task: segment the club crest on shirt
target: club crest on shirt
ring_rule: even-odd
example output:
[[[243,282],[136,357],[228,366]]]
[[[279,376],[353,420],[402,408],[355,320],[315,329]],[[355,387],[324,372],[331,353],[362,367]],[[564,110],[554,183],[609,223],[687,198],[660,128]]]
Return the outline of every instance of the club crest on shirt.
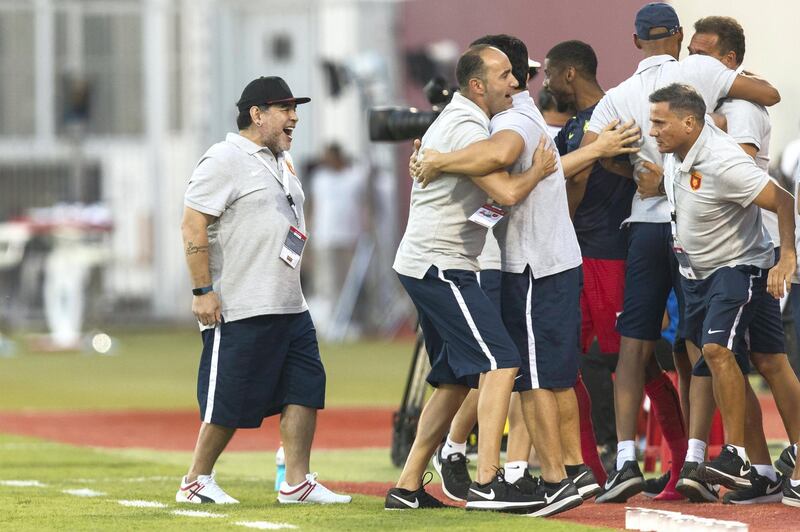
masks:
[[[698,190],[701,186],[702,176],[699,172],[695,171],[691,173],[690,180],[690,185],[692,190],[694,191]]]

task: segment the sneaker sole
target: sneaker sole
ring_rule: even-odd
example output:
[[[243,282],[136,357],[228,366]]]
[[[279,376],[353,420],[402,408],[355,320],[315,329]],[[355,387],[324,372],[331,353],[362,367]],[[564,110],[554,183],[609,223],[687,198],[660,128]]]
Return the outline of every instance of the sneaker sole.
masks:
[[[740,500],[730,499],[726,500],[722,499],[724,504],[745,505],[753,504],[774,503],[782,501],[783,495],[780,490],[775,493],[770,495],[765,495],[757,497],[750,499]]]
[[[597,495],[602,492],[602,488],[596,483],[577,488],[578,492],[583,500],[587,500]]]
[[[577,507],[583,504],[583,498],[579,495],[574,495],[553,503],[535,512],[526,515],[534,517],[546,517],[561,513]]]
[[[440,478],[442,482],[441,485],[443,493],[450,499],[454,501],[460,502],[464,502],[467,500],[465,498],[461,498],[451,493],[447,488],[445,483],[444,478],[441,472],[441,462],[439,458],[439,450],[438,447],[432,460],[434,468]]]
[[[505,501],[468,501],[465,507],[466,511],[494,511],[512,513],[524,513],[526,514],[541,506],[541,504],[528,502],[512,503]]]
[[[729,489],[734,490],[751,487],[751,483],[749,479],[733,476],[711,467],[701,465],[696,471],[698,478],[710,484],[716,484],[721,485]]]
[[[796,507],[800,508],[800,500],[798,499],[783,497],[781,501],[784,504],[789,506]]]
[[[596,503],[617,502],[624,502],[631,497],[641,492],[644,486],[644,477],[636,477],[623,482],[611,490],[596,497]]]
[[[696,503],[715,502],[719,501],[719,497],[707,489],[703,483],[690,479],[679,479],[676,485],[676,490],[687,498],[691,502]]]

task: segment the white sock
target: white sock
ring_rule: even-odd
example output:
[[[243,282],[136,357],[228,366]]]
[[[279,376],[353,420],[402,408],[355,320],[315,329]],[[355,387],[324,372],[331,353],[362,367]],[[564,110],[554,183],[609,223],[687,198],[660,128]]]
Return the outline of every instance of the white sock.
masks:
[[[729,445],[735,449],[738,455],[745,463],[749,462],[745,448],[739,446],[731,445]]]
[[[795,456],[797,456],[798,446],[798,444],[796,443],[793,445],[794,451]]]
[[[446,441],[442,448],[441,453],[441,458],[444,459],[448,458],[450,455],[458,453],[466,455],[466,442],[460,443],[453,442],[450,438],[448,433]]]
[[[776,472],[774,468],[771,464],[765,465],[760,464],[756,465],[751,465],[756,471],[759,475],[767,477],[774,483],[777,479]]]
[[[511,462],[507,462],[504,467],[505,473],[505,478],[506,482],[510,483],[514,483],[519,479],[523,477],[524,473],[528,466],[527,461],[513,461]]]
[[[617,448],[616,469],[620,470],[626,461],[632,461],[636,460],[635,447],[635,442],[632,440],[626,440],[618,442]]]
[[[705,459],[706,442],[693,438],[688,440],[688,445],[685,460],[687,462],[703,463]]]
[[[800,479],[796,480],[794,479],[790,479],[790,485],[793,487],[800,487]]]

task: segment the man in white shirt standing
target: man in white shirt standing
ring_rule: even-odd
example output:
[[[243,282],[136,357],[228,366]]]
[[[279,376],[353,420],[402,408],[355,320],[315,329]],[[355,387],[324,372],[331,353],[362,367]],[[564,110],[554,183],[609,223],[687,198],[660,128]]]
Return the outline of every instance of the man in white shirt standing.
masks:
[[[795,222],[792,196],[780,187],[727,135],[706,118],[706,105],[699,93],[689,85],[673,84],[651,93],[651,136],[655,137],[660,153],[670,154],[664,160],[664,189],[673,208],[671,228],[674,250],[679,264],[685,304],[680,333],[689,343],[702,348],[703,359],[710,369],[715,396],[725,424],[727,442],[718,458],[697,467],[696,474],[702,480],[735,489],[751,488],[751,467],[745,448],[745,375],[749,367],[749,343],[756,337],[760,345],[783,343],[783,333],[765,325],[767,320],[780,323],[780,311],[773,298],[783,297],[797,268],[794,241]],[[780,259],[776,263],[773,243],[761,224],[761,208],[777,213],[782,244]],[[798,422],[800,414],[785,412]],[[799,395],[792,397],[794,405],[800,400]]]
[[[773,299],[765,301],[765,306],[778,308],[761,308],[750,327],[754,332],[750,337],[751,360],[759,371],[768,381],[781,411],[795,408],[788,402],[800,394],[800,385],[785,353],[782,320],[773,317],[780,314],[779,302]],[[760,405],[748,380],[745,380],[748,405],[746,440],[746,448],[753,465],[750,488],[727,493],[722,502],[733,504],[746,504],[781,501],[781,475],[773,468],[763,428]],[[713,487],[696,483],[691,470],[704,460],[705,442],[703,438],[708,434],[715,405],[713,399],[707,365],[696,366],[691,386],[701,388],[693,391],[689,432],[689,448],[678,489],[692,500],[708,500],[707,495],[714,492]],[[754,161],[763,172],[768,173],[769,162],[770,118],[764,107],[745,100],[725,98],[715,111],[725,117],[727,132]],[[714,57],[731,70],[740,70],[745,51],[745,36],[741,25],[732,17],[710,16],[694,22],[695,32],[688,47],[690,53]],[[779,256],[781,242],[776,213],[761,209],[762,220]],[[796,442],[800,434],[800,426],[793,425],[793,416],[786,416],[789,441]],[[795,448],[791,444],[784,452],[793,453]],[[791,467],[784,467],[784,475],[791,472]],[[781,340],[774,343],[766,340]]]
[[[629,241],[623,310],[617,321],[617,329],[621,336],[620,353],[615,382],[615,399],[618,445],[616,468],[596,502],[623,502],[643,489],[644,480],[636,461],[634,437],[644,389],[661,390],[656,405],[663,432],[674,458],[665,492],[674,492],[687,446],[686,432],[683,423],[677,391],[658,366],[653,355],[655,342],[661,336],[661,324],[669,292],[674,288],[680,302],[681,296],[677,265],[670,246],[670,208],[665,198],[643,198],[637,193],[632,202],[631,216],[625,221],[629,226]],[[777,103],[779,96],[776,90],[764,81],[736,74],[712,58],[694,55],[678,63],[683,31],[674,9],[666,3],[650,3],[640,9],[636,17],[635,44],[645,55],[633,76],[607,92],[594,111],[582,145],[593,143],[602,128],[613,120],[634,121],[641,127],[643,136],[641,150],[629,157],[634,170],[627,168],[627,174],[637,180],[639,172],[647,172],[652,163],[661,164],[661,158],[655,143],[649,136],[649,95],[655,90],[676,81],[688,82],[696,87],[710,109],[724,96],[740,97],[766,105]]]

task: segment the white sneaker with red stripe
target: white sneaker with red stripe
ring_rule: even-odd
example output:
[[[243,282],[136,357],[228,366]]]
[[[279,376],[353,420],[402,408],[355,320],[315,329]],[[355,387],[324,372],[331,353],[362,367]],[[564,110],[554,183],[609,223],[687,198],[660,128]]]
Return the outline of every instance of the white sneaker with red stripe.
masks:
[[[308,473],[305,481],[296,486],[291,486],[285,481],[281,483],[277,499],[279,503],[286,504],[304,504],[308,503],[323,504],[341,504],[351,502],[351,496],[336,494],[325,487],[320,483],[316,481],[317,473]]]
[[[220,488],[215,480],[215,474],[213,471],[211,475],[199,475],[195,481],[187,482],[187,477],[183,477],[180,488],[176,494],[176,502],[183,503],[192,503],[199,504],[203,503],[226,504],[238,504],[239,501],[231,497]]]

